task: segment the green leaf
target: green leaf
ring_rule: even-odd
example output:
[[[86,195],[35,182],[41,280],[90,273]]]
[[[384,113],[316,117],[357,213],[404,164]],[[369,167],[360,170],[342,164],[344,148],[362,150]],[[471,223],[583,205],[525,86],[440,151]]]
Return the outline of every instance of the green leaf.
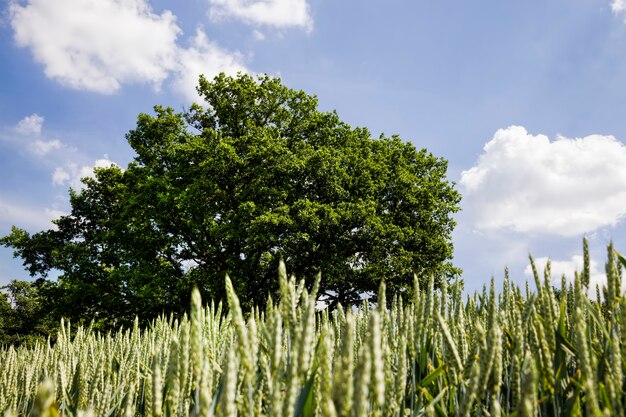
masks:
[[[312,389],[315,377],[315,372],[313,371],[311,375],[307,381],[305,385],[300,392],[296,401],[294,412],[294,417],[312,417],[314,412],[313,405],[313,391]]]
[[[419,388],[422,393],[426,398],[430,404],[434,406],[438,416],[441,417],[447,417],[448,414],[446,412],[439,404],[443,397],[443,396],[447,390],[447,387],[445,387],[439,392],[437,396],[433,398],[433,397],[428,391],[428,390],[421,386],[417,388]]]
[[[220,401],[224,388],[225,379],[226,378],[222,377],[217,388],[217,390],[215,394],[207,417],[211,417],[215,416],[216,411]]]
[[[445,372],[445,365],[443,364],[434,370],[420,381],[419,384],[420,387],[425,387],[427,386],[435,380]]]
[[[577,351],[573,344],[568,340],[566,336],[562,334],[558,331],[556,331],[555,334],[555,339],[558,347],[559,347],[565,352],[573,356],[577,356]]]

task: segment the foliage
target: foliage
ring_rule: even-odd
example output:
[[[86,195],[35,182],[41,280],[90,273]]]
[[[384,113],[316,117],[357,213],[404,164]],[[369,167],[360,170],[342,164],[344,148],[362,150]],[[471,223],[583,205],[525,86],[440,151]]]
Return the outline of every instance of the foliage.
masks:
[[[129,324],[136,314],[150,319],[162,312],[182,312],[194,285],[207,297],[225,299],[223,280],[226,272],[238,278],[233,283],[246,310],[255,302],[262,305],[268,293],[276,294],[278,283],[275,279],[279,256],[284,258],[298,276],[311,277],[323,270],[320,292],[334,304],[356,302],[362,292],[375,292],[383,276],[390,292],[411,292],[413,274],[448,279],[460,271],[451,265],[452,250],[451,235],[454,223],[450,215],[458,210],[460,196],[446,179],[447,162],[394,136],[374,139],[366,129],[349,127],[333,112],[319,112],[317,98],[283,86],[278,79],[266,76],[255,79],[244,74],[234,78],[219,75],[211,83],[202,77],[198,91],[206,102],[206,108],[195,104],[185,113],[176,113],[170,108],[155,107],[155,115],[139,114],[136,128],[126,136],[137,155],[125,170],[115,166],[97,169],[94,178],[84,178],[84,189],[70,192],[71,213],[58,219],[56,228],[31,235],[16,227],[0,243],[13,248],[33,276],[45,276],[52,270],[61,271],[56,292],[49,302],[59,316],[74,318],[89,317]]]
[[[220,305],[201,309],[199,292],[193,292],[190,316],[179,320],[160,317],[145,331],[138,326],[105,336],[81,327],[72,339],[67,325],[62,326],[55,346],[43,342],[32,348],[7,348],[0,350],[0,410],[9,410],[5,416],[74,415],[109,416],[342,416],[626,416],[624,381],[626,297],[621,296],[621,268],[626,262],[610,248],[604,301],[590,302],[580,276],[561,288],[561,301],[556,301],[548,266],[543,279],[536,273],[537,293],[525,292],[505,278],[503,289],[497,294],[493,284],[463,301],[458,283],[437,291],[431,278],[428,291],[420,291],[417,283],[412,301],[406,304],[394,296],[391,309],[385,307],[385,286],[381,285],[377,308],[362,303],[359,309],[316,310],[317,282],[311,292],[280,268],[281,301],[277,304],[270,302],[264,310],[255,309],[245,319],[230,279],[226,279],[229,313],[225,316]]]
[[[0,288],[0,344],[12,344],[16,345],[27,344],[33,344],[38,338],[42,338],[56,330],[57,326],[56,322],[50,322],[50,317],[46,314],[38,286],[34,283],[26,281],[13,280],[8,284]]]
[[[5,294],[0,293],[0,344],[4,342],[7,334],[6,328],[10,322],[9,316],[11,312],[11,307]]]

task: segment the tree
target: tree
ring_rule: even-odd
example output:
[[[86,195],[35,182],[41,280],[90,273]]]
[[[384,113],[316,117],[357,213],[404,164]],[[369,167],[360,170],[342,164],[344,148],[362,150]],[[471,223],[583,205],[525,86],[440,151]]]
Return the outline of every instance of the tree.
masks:
[[[51,323],[44,312],[45,310],[42,304],[37,284],[32,282],[16,280],[12,280],[9,284],[0,287],[0,344],[15,344],[30,343],[37,339],[49,334],[52,331],[56,329],[56,323]]]
[[[9,342],[8,337],[8,333],[9,333],[7,328],[10,324],[10,316],[12,311],[8,300],[8,296],[0,291],[0,345],[4,344]]]
[[[414,276],[448,278],[460,272],[451,264],[452,252],[451,233],[455,223],[450,215],[459,209],[460,195],[446,179],[447,162],[394,136],[374,139],[366,128],[352,128],[340,120],[336,112],[319,112],[316,97],[284,87],[278,78],[241,76],[233,77],[221,75],[210,81],[201,76],[198,92],[206,100],[206,108],[195,103],[184,113],[156,106],[154,115],[139,114],[136,128],[126,135],[137,156],[125,170],[116,166],[96,169],[94,178],[85,178],[82,191],[70,190],[71,213],[55,221],[57,228],[30,235],[16,228],[0,242],[13,248],[33,276],[45,276],[52,268],[61,271],[57,286],[60,312],[71,316],[80,311],[93,316],[126,320],[136,313],[148,318],[163,311],[179,311],[186,306],[191,287],[197,284],[207,297],[222,298],[225,273],[229,273],[243,301],[260,302],[277,289],[277,259],[282,256],[296,277],[310,277],[322,271],[321,290],[332,302],[353,303],[362,292],[375,291],[384,278],[390,291],[405,291],[411,288]]]

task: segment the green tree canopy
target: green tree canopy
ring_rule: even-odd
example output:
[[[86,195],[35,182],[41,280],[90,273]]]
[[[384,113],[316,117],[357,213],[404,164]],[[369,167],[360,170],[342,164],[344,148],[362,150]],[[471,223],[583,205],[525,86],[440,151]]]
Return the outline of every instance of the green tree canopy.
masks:
[[[277,288],[277,266],[280,255],[297,277],[310,277],[322,271],[321,291],[333,302],[351,303],[363,292],[375,291],[383,278],[390,292],[410,289],[414,272],[420,277],[450,277],[458,272],[451,263],[452,251],[451,234],[460,197],[446,177],[447,162],[395,136],[372,138],[368,129],[353,128],[341,121],[336,112],[319,112],[316,97],[287,88],[277,78],[218,75],[212,82],[202,77],[197,91],[206,100],[205,107],[194,103],[187,112],[177,113],[172,108],[154,107],[154,115],[139,114],[136,128],[126,135],[137,156],[125,169],[115,166],[97,169],[94,178],[85,178],[83,190],[70,190],[71,213],[55,221],[56,228],[31,235],[16,228],[0,242],[13,248],[33,276],[45,276],[52,270],[61,271],[54,289],[60,314],[125,320],[137,313],[147,318],[164,311],[184,310],[192,285],[197,285],[206,296],[222,298],[225,273],[229,273],[242,300],[260,302]]]
[[[34,282],[11,280],[9,284],[0,287],[0,344],[18,344],[34,342],[37,338],[41,338],[55,330],[58,323],[50,321],[50,316],[46,315],[38,287]]]

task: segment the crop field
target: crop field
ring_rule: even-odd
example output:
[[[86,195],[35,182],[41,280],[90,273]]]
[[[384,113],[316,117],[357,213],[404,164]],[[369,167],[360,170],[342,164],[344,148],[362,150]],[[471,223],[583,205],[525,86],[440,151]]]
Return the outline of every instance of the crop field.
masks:
[[[588,297],[589,268],[554,289],[548,266],[542,275],[535,271],[535,289],[517,287],[505,276],[503,288],[490,287],[466,297],[458,284],[435,290],[432,279],[421,291],[417,283],[409,301],[386,300],[384,283],[380,289],[378,307],[340,308],[332,312],[316,308],[316,286],[308,290],[287,273],[283,263],[280,268],[281,301],[269,303],[267,309],[244,316],[231,284],[227,277],[228,308],[210,304],[203,308],[198,291],[193,292],[190,315],[179,320],[162,317],[145,329],[122,329],[113,334],[99,334],[83,327],[70,334],[70,325],[65,322],[55,342],[41,343],[32,347],[0,348],[0,410],[8,416],[152,416],[329,416],[624,416],[624,362],[626,351],[626,299],[621,297],[621,268],[626,261],[609,247],[606,288],[599,290],[600,301]]]

